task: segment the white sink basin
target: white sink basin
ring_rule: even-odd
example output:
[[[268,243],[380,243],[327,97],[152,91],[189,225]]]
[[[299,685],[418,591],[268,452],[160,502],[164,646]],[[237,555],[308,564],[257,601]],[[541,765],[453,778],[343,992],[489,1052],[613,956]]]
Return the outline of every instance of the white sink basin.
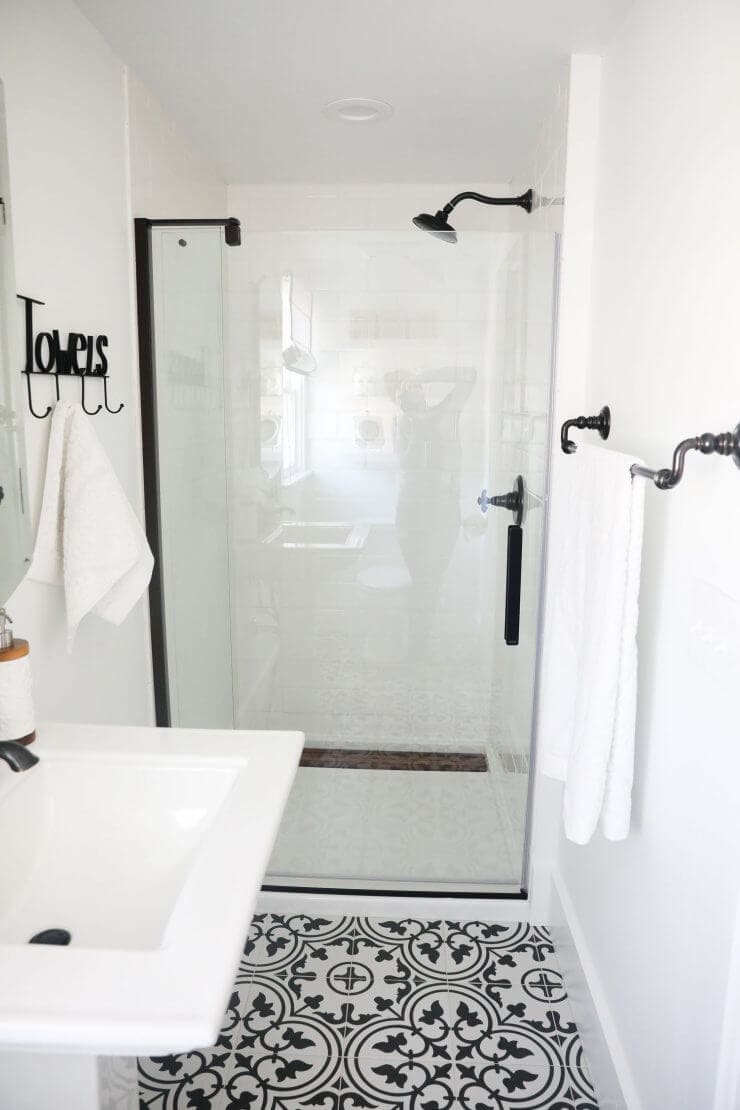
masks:
[[[34,750],[41,762],[28,772],[12,773],[0,762],[0,1046],[104,1054],[160,1054],[215,1043],[251,916],[304,742],[300,733],[193,730],[54,725],[41,728]],[[53,927],[69,930],[72,943],[64,947],[27,943],[34,934]]]

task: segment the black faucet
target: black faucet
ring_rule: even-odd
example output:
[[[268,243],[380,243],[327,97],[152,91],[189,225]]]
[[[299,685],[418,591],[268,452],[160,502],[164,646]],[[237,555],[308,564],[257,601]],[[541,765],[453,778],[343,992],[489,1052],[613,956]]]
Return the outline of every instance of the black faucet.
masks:
[[[32,753],[26,746],[14,741],[0,741],[0,759],[4,760],[13,772],[25,771],[36,765],[40,759]]]

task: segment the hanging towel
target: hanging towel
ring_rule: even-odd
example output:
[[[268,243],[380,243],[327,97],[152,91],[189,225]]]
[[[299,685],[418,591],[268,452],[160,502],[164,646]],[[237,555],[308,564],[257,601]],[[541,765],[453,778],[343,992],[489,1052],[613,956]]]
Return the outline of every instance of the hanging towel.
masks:
[[[630,468],[639,459],[599,447],[581,445],[560,467],[559,503],[552,517],[548,543],[549,559],[539,712],[539,749],[542,772],[565,782],[563,819],[567,838],[579,844],[588,843],[600,820],[603,833],[610,840],[624,839],[629,832],[633,763],[637,680],[637,625],[645,482],[631,477]]]
[[[121,623],[148,586],[153,568],[153,557],[142,528],[89,421],[79,404],[58,402],[53,412],[40,520],[29,577],[44,583],[63,584],[66,604],[68,650],[71,650],[80,621],[91,612],[116,625]]]

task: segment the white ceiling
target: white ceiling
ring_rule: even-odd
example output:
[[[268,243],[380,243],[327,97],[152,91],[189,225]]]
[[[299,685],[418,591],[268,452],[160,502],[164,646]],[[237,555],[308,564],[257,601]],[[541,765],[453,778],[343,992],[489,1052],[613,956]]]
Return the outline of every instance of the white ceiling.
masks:
[[[379,182],[506,181],[520,168],[548,112],[564,63],[571,52],[600,52],[625,14],[631,0],[77,0],[80,6],[120,56],[134,67],[185,132],[228,182]],[[355,95],[389,100],[396,112],[389,121],[362,126],[324,119],[320,108],[329,100]]]

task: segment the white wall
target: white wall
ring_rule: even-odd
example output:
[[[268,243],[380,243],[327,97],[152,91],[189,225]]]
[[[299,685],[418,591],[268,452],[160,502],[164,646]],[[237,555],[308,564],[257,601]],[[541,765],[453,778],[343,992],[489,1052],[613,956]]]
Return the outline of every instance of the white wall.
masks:
[[[127,82],[130,146],[131,200],[133,215],[151,218],[222,218],[226,216],[226,185],[211,170],[206,160],[195,150],[187,145],[177,127],[166,114],[159,103],[132,69],[126,73]]]
[[[738,983],[727,984],[738,892],[738,807],[737,678],[740,666],[740,474],[729,460],[694,456],[681,485],[671,493],[648,490],[639,631],[640,685],[632,833],[625,843],[560,844],[559,876],[591,966],[597,969],[605,1023],[620,1057],[624,1089],[631,1107],[728,1110],[737,1103],[720,1093],[713,1102],[725,994],[738,991]],[[666,466],[676,441],[686,436],[732,428],[740,417],[739,225],[732,208],[732,188],[740,173],[737,127],[740,98],[740,7],[724,0],[648,0],[636,5],[603,60],[593,266],[593,310],[587,409],[613,406],[612,447],[642,454],[650,466]]]
[[[110,336],[110,398],[126,405],[119,415],[98,414],[93,423],[136,510],[142,511],[138,407],[138,380],[134,332],[125,67],[70,0],[8,0],[1,6],[0,75],[5,88],[18,290],[48,302],[37,319],[63,332],[77,328]],[[26,581],[15,593],[10,606],[18,633],[31,639],[38,718],[141,723],[152,719],[151,675],[146,604],[143,600],[119,629],[91,617],[82,624],[72,656],[65,653],[63,598],[57,589]],[[132,103],[132,144],[138,153],[133,169],[135,202],[165,209],[169,188],[178,207],[225,200],[216,179],[208,184],[198,160],[182,149],[146,93],[135,82]],[[30,493],[34,518],[40,505],[49,424],[25,415]],[[192,168],[193,191],[190,195],[181,176]],[[158,160],[145,154],[156,149],[162,152]],[[73,382],[61,385],[72,396]]]

